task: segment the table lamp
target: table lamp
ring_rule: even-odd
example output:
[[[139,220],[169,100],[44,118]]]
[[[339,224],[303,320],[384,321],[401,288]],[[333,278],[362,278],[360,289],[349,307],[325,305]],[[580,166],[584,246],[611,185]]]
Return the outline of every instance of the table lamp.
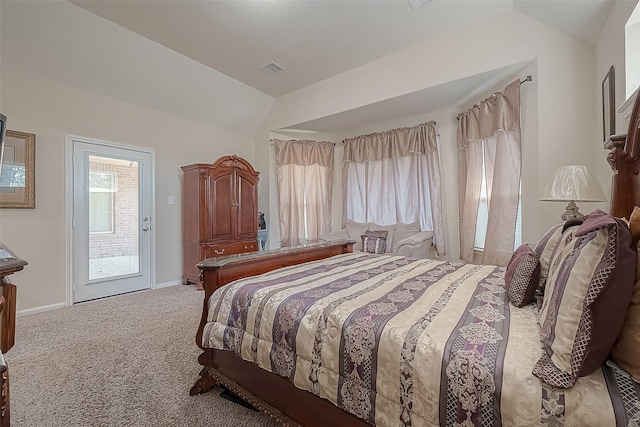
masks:
[[[606,200],[604,193],[598,181],[590,176],[585,165],[569,165],[558,168],[547,185],[540,200],[543,201],[558,201],[569,202],[564,213],[560,216],[563,221],[574,219],[584,219],[584,215],[580,213],[578,207],[575,202],[601,202]]]

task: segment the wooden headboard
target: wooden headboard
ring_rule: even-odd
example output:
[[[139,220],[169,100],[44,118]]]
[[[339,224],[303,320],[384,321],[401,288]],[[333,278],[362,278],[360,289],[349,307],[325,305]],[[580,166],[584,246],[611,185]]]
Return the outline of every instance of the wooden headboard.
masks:
[[[629,124],[627,135],[612,136],[605,147],[610,149],[607,160],[614,172],[612,180],[612,191],[610,212],[613,216],[630,218],[634,206],[640,206],[640,95],[637,95]]]

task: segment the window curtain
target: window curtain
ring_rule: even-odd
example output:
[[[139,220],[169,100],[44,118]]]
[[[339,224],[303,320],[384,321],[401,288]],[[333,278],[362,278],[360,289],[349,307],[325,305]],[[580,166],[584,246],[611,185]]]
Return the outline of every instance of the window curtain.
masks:
[[[422,231],[434,231],[434,242],[438,255],[446,255],[441,203],[440,170],[436,136],[436,123],[432,121],[412,127],[402,128],[344,139],[343,178],[343,227],[347,219],[359,222],[373,222],[379,225],[391,225],[399,222],[406,223],[419,222]]]
[[[507,265],[513,251],[520,188],[521,168],[520,94],[520,81],[516,80],[507,86],[502,92],[496,93],[458,115],[457,139],[459,174],[459,202],[460,258],[467,262],[474,262],[474,246],[483,172],[483,165],[486,182],[487,204],[488,213],[486,237],[481,264]]]
[[[294,246],[317,241],[319,235],[331,232],[331,202],[334,164],[334,144],[329,142],[321,142],[306,140],[273,140],[274,144],[278,190],[280,225],[280,236],[281,246]]]

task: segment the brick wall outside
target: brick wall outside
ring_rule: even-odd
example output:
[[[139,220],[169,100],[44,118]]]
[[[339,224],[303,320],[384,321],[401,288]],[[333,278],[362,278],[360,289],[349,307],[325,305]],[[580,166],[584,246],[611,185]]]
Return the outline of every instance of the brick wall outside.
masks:
[[[140,225],[139,224],[138,181],[138,163],[134,162],[131,167],[128,162],[121,164],[115,164],[99,162],[90,162],[90,171],[111,173],[115,174],[116,191],[114,195],[115,217],[113,233],[90,233],[89,241],[90,259],[109,257],[138,255]]]

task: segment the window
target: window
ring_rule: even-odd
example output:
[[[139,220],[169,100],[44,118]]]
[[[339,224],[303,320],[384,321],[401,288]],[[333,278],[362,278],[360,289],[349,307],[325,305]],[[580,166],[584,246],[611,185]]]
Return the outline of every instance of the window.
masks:
[[[421,231],[434,231],[433,240],[437,255],[445,255],[444,234],[441,203],[439,151],[437,137],[436,121],[429,121],[410,127],[392,129],[387,131],[366,134],[344,139],[343,177],[346,219],[362,223],[374,223],[382,226],[400,223],[410,224],[418,221]]]
[[[89,232],[93,234],[98,233],[114,233],[114,205],[115,183],[115,178],[113,173],[101,172],[89,172]]]
[[[280,241],[282,246],[294,246],[311,242],[317,241],[320,235],[331,231],[331,209],[330,196],[332,192],[332,183],[334,155],[334,145],[330,142],[321,142],[309,140],[274,140],[274,146],[280,217]]]
[[[476,230],[474,244],[474,249],[480,251],[484,250],[488,220],[487,188],[486,181],[486,177],[484,165],[484,151],[483,153],[483,170],[481,187],[481,191],[476,224]],[[522,201],[521,192],[521,185],[520,190],[516,220],[515,231],[514,250],[522,244],[522,209],[521,205]]]
[[[640,2],[636,7],[625,26],[625,46],[626,90],[626,98],[628,98],[637,90],[640,85]]]

